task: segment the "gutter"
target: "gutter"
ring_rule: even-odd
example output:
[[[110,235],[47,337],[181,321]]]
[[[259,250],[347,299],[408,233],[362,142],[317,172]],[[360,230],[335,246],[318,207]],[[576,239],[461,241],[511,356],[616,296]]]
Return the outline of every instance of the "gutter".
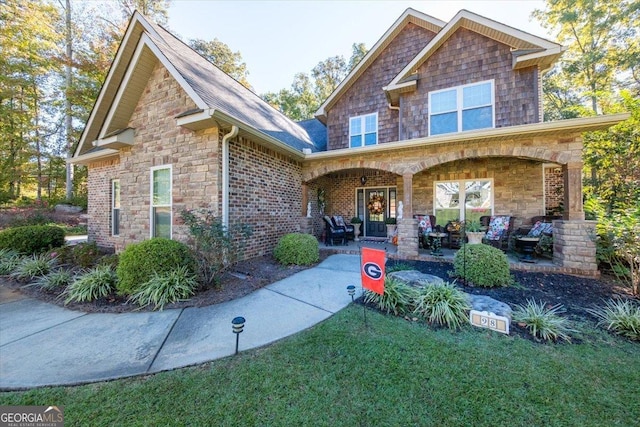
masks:
[[[231,131],[223,136],[222,143],[222,224],[225,230],[227,230],[229,226],[229,140],[237,135],[239,128],[233,124]]]

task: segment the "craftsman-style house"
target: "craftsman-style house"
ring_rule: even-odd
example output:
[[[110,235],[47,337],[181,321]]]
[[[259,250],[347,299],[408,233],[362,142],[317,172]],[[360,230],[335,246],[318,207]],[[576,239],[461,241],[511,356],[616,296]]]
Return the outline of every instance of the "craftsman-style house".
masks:
[[[246,257],[268,253],[282,235],[292,232],[323,233],[322,213],[362,217],[365,236],[383,235],[385,218],[397,216],[398,202],[403,201],[403,215],[398,221],[398,257],[418,258],[418,224],[414,214],[435,215],[437,224],[483,215],[511,215],[517,224],[562,208],[563,219],[554,222],[554,264],[570,273],[597,275],[594,246],[589,236],[593,223],[585,220],[582,205],[582,132],[610,127],[627,117],[622,115],[542,122],[542,77],[564,51],[562,46],[464,10],[447,23],[409,8],[400,16],[318,110],[315,120],[294,123],[165,30],[134,13],[73,157],[73,163],[88,165],[89,209],[89,238],[104,246],[122,249],[126,244],[158,235],[183,240],[187,235],[178,215],[182,209],[206,208],[215,212],[226,224],[241,222],[254,228]]]

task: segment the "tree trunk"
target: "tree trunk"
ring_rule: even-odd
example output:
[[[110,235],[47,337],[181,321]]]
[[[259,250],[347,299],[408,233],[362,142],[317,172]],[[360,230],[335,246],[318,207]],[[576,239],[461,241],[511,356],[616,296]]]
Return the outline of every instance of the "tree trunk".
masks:
[[[72,57],[73,53],[72,48],[71,17],[71,7],[70,0],[66,0],[66,65],[65,70],[66,74],[65,79],[66,88],[65,95],[65,130],[67,142],[66,184],[66,198],[68,202],[72,198],[73,190],[73,167],[68,161],[72,155],[71,151],[73,146],[72,137],[72,116],[70,95],[72,82]]]

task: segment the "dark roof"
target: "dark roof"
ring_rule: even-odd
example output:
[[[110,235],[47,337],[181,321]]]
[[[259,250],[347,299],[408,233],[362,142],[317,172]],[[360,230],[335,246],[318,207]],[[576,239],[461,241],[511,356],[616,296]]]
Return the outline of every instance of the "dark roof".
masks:
[[[298,122],[296,123],[308,133],[309,137],[314,143],[318,151],[326,151],[327,145],[327,134],[326,125],[320,121],[314,118]]]
[[[157,32],[162,38],[158,39],[153,33],[149,34],[161,51],[201,99],[206,103],[209,108],[219,110],[265,134],[270,136],[284,143],[297,150],[308,148],[315,152],[318,148],[307,131],[263,100],[253,92],[245,87],[214,65],[162,27],[147,21]]]

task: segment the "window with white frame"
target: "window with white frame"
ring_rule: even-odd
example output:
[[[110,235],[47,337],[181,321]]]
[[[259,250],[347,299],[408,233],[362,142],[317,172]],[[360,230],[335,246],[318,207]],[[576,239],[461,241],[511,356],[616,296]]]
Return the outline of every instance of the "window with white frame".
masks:
[[[113,179],[111,185],[111,216],[112,220],[111,227],[111,231],[113,236],[119,236],[120,210],[120,179]]]
[[[378,138],[378,116],[376,112],[372,114],[364,115],[363,116],[351,117],[349,123],[350,148],[372,145],[376,145]]]
[[[481,216],[488,216],[492,215],[493,209],[493,183],[490,178],[489,180],[470,180],[448,181],[435,182],[434,187],[434,214],[436,217],[436,224],[444,226],[450,221],[458,220],[479,221]]]
[[[494,80],[481,82],[437,91],[429,92],[429,136],[455,132],[494,127]]]
[[[167,165],[151,168],[151,216],[150,221],[151,237],[158,237],[171,238],[172,234],[172,166]]]

